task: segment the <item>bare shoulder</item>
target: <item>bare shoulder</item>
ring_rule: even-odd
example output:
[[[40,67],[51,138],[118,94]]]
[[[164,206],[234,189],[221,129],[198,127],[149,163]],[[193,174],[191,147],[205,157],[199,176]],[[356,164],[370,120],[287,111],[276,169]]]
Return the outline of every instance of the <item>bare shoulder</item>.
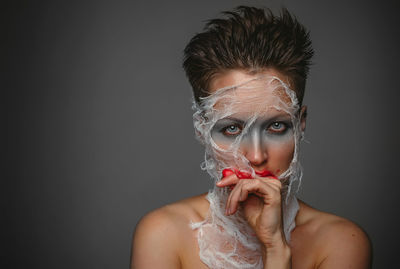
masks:
[[[202,217],[202,207],[206,207],[204,196],[200,195],[173,203],[154,210],[145,215],[136,226],[133,239],[132,248],[131,268],[139,269],[144,268],[180,268],[180,260],[179,253],[181,253],[185,238],[191,233],[190,222],[200,221]]]
[[[305,213],[300,221],[311,238],[317,255],[315,264],[317,268],[371,268],[371,244],[367,235],[363,229],[351,221],[341,217],[328,213],[320,211],[310,207],[301,202],[301,207]]]

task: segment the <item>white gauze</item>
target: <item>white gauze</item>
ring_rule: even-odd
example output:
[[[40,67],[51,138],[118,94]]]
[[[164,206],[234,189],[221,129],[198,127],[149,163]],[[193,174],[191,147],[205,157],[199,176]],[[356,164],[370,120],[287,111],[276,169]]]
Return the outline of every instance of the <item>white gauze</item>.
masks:
[[[200,249],[200,259],[210,268],[217,269],[238,268],[263,268],[261,249],[261,245],[252,229],[246,221],[241,206],[234,215],[226,216],[225,211],[226,202],[230,192],[229,188],[217,188],[215,183],[222,178],[222,169],[236,169],[251,174],[253,178],[257,176],[246,157],[242,154],[241,147],[246,144],[248,140],[256,139],[268,147],[280,146],[280,143],[292,143],[294,147],[293,157],[287,170],[282,172],[277,178],[283,182],[282,200],[283,210],[283,223],[286,240],[290,243],[290,234],[295,226],[294,220],[299,208],[295,194],[298,189],[302,175],[302,170],[298,159],[299,143],[302,136],[299,117],[299,105],[295,93],[281,80],[274,76],[262,75],[243,83],[219,89],[210,95],[201,99],[200,105],[193,101],[194,113],[193,117],[195,130],[197,138],[205,147],[205,161],[201,164],[202,169],[207,171],[214,181],[214,187],[208,192],[207,199],[210,204],[208,215],[204,221],[191,224],[192,229],[197,229],[198,244]],[[258,130],[264,131],[259,123],[259,119],[274,118],[274,115],[284,115],[290,120],[290,127],[285,136],[272,134],[267,134],[262,137],[257,136]],[[232,118],[240,118],[243,122],[243,128],[239,135],[226,138],[220,133],[221,124],[228,124]]]

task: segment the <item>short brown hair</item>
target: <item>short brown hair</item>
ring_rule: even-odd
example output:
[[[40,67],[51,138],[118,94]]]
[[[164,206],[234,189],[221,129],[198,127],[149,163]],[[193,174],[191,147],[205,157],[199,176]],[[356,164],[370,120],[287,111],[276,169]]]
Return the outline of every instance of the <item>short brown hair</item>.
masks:
[[[251,71],[255,71],[267,68],[274,68],[283,74],[288,76],[290,81],[294,84],[294,89],[301,105],[304,94],[305,84],[313,52],[308,32],[287,9],[283,8],[279,15],[274,15],[270,9],[263,9],[252,7],[240,6],[231,11],[221,12],[225,17],[209,20],[205,26],[204,31],[195,35],[185,48],[183,66],[192,88],[196,102],[200,102],[200,98],[208,95],[208,88],[210,81],[217,73],[232,69],[247,69]]]

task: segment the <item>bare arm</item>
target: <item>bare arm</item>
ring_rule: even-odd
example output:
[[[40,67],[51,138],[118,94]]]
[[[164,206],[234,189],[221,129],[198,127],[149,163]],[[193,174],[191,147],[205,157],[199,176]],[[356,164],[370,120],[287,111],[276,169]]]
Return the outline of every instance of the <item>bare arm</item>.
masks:
[[[135,231],[132,246],[131,265],[131,269],[152,269],[156,268],[175,269],[181,268],[178,253],[178,235],[176,225],[174,225],[173,215],[169,214],[168,211],[162,208],[152,212],[145,216],[138,224]]]

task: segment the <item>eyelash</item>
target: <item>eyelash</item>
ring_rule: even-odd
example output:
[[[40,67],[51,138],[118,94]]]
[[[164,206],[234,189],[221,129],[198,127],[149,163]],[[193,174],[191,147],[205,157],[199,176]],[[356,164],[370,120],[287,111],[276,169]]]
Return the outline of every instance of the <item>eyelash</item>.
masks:
[[[288,126],[286,123],[282,122],[274,122],[268,126],[267,130],[274,134],[281,134],[285,132],[287,130]],[[221,131],[224,135],[229,136],[235,136],[239,135],[242,130],[242,126],[241,126],[237,124],[233,124],[223,128]],[[228,130],[228,129],[232,127],[238,128],[238,131],[237,131],[233,133],[229,133]],[[279,124],[277,125],[281,127],[280,128],[276,129],[273,127],[275,124]]]
[[[287,126],[285,123],[281,122],[274,122],[269,126],[268,130],[270,130],[274,133],[283,133],[285,130],[286,132]],[[281,126],[281,128],[273,130],[274,128],[272,127],[276,124],[282,125]]]
[[[236,124],[231,124],[233,125],[230,125],[226,127],[225,127],[221,130],[224,135],[231,136],[235,136],[239,134],[241,132],[242,128],[242,127]],[[228,129],[231,127],[235,127],[239,129],[238,130],[236,133],[228,133]]]

